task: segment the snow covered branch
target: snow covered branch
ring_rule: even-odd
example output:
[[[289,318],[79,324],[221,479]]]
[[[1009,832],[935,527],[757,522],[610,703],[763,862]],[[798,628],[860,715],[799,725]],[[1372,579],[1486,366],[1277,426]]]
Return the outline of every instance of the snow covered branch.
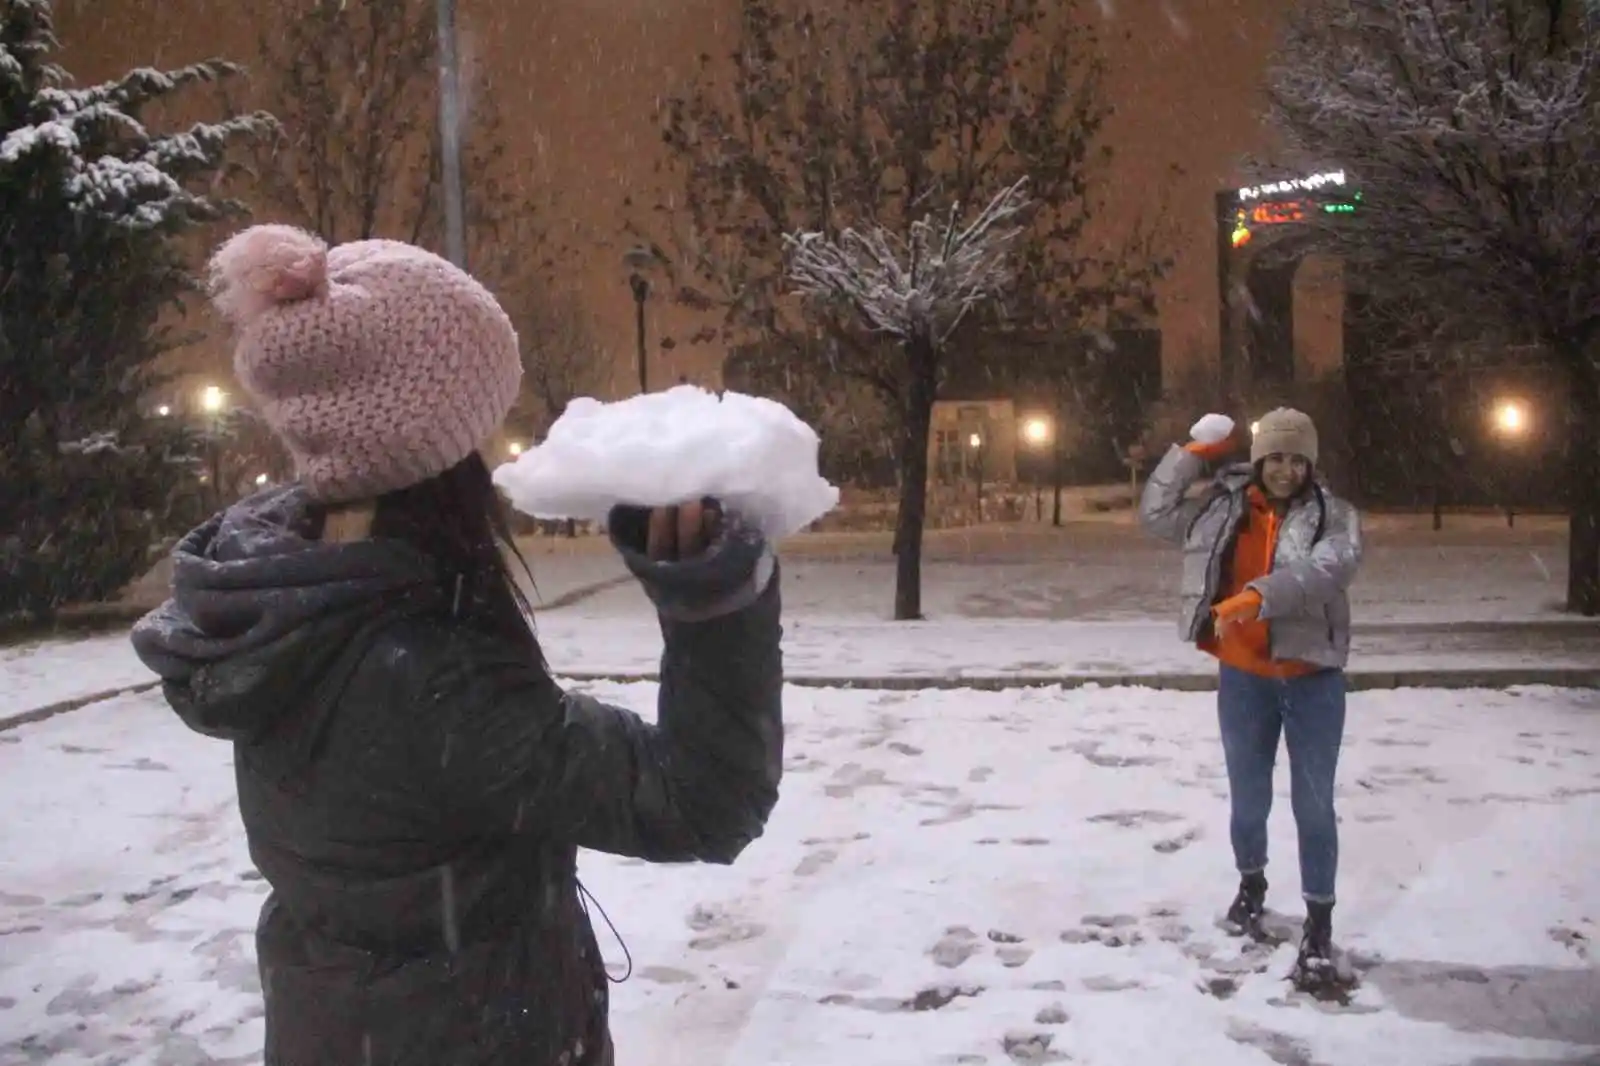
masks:
[[[0,140],[0,168],[14,167],[36,154],[49,153],[62,163],[65,192],[78,212],[92,214],[132,230],[156,229],[179,215],[201,218],[213,216],[219,206],[203,193],[191,192],[185,184],[197,174],[208,174],[219,166],[231,141],[265,134],[273,128],[273,119],[263,114],[240,116],[170,135],[152,135],[135,116],[142,105],[188,85],[230,76],[239,69],[227,63],[199,63],[170,73],[139,68],[118,81],[79,89],[48,87],[34,94],[29,122],[10,129]]]
[[[1011,250],[1026,228],[1024,214],[1031,205],[1025,177],[996,195],[971,223],[962,223],[962,205],[954,203],[942,217],[932,214],[912,223],[905,237],[879,225],[864,231],[846,229],[836,241],[817,231],[785,235],[789,277],[800,294],[814,299],[843,303],[859,314],[870,329],[902,339],[925,338],[941,345],[975,306],[1001,296],[1012,281]]]
[[[1360,210],[1316,221],[1331,249],[1349,259],[1378,263],[1421,286],[1450,289],[1450,306],[1494,306],[1557,331],[1582,322],[1600,323],[1600,278],[1591,267],[1600,244],[1600,21],[1587,5],[1530,5],[1520,0],[1440,3],[1435,0],[1312,0],[1296,11],[1268,80],[1272,122],[1298,165],[1344,167],[1363,194]]]

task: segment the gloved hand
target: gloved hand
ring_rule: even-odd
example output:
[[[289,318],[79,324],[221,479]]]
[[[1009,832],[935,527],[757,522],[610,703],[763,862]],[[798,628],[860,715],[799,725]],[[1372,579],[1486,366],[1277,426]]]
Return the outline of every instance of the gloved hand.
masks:
[[[1212,614],[1216,628],[1221,629],[1231,625],[1250,622],[1258,620],[1263,597],[1254,589],[1247,589],[1212,606]]]
[[[640,580],[647,594],[664,616],[678,618],[701,618],[731,602],[746,602],[765,589],[774,569],[765,538],[735,513],[723,510],[719,502],[709,498],[673,507],[655,509],[620,505],[611,510],[606,528],[628,569]]]
[[[1208,461],[1215,461],[1226,457],[1235,450],[1236,444],[1234,439],[1235,423],[1229,416],[1213,413],[1204,416],[1191,427],[1192,440],[1185,449]]]

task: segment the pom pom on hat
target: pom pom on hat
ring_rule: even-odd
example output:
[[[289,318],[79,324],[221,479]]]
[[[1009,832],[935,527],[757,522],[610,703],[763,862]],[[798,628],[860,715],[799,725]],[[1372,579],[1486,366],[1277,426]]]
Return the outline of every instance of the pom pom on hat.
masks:
[[[256,225],[240,232],[220,247],[209,264],[210,286],[213,302],[226,318],[238,328],[247,326],[272,307],[325,295],[328,287],[328,247],[321,239],[304,230],[285,224]]]

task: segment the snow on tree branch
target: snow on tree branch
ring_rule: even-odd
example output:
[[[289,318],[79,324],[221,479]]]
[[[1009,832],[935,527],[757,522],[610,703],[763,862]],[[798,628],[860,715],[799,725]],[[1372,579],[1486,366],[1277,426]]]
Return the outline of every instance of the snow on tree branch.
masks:
[[[132,230],[156,229],[178,216],[211,217],[221,208],[203,192],[190,191],[187,184],[196,174],[208,174],[219,165],[231,141],[263,135],[275,126],[271,117],[260,113],[227,118],[221,122],[198,124],[181,133],[162,135],[149,132],[136,116],[141,106],[184,87],[233,75],[240,69],[230,63],[214,62],[191,65],[169,73],[140,68],[115,81],[79,89],[54,87],[66,79],[51,67],[46,70],[45,86],[34,93],[25,121],[0,136],[0,172],[18,166],[36,154],[51,154],[64,164],[64,191],[78,212],[91,214]],[[7,49],[4,54],[12,60],[0,72],[22,65]]]
[[[997,194],[972,222],[963,225],[960,204],[953,204],[941,219],[933,213],[912,223],[905,237],[879,225],[864,231],[848,228],[835,240],[815,231],[786,235],[783,241],[789,258],[788,276],[800,294],[815,299],[849,304],[872,330],[907,340],[918,336],[942,345],[974,306],[999,297],[1012,282],[1011,251],[1018,237],[1027,230],[1023,217],[1030,205],[1026,177]]]
[[[1315,220],[1330,250],[1348,259],[1383,263],[1426,285],[1447,284],[1453,306],[1503,305],[1517,316],[1600,326],[1600,278],[1591,267],[1600,244],[1600,98],[1600,22],[1590,8],[1505,0],[1441,3],[1436,0],[1309,0],[1295,11],[1267,82],[1273,126],[1296,163],[1344,167],[1364,196],[1360,211]]]

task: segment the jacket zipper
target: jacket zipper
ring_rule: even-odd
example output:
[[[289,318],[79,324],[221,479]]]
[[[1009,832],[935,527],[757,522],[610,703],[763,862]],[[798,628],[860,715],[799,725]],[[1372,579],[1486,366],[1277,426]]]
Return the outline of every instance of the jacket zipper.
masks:
[[[1269,575],[1273,569],[1281,521],[1275,506],[1268,509],[1266,517],[1266,533],[1262,575]],[[1276,661],[1274,653],[1274,628],[1269,621],[1266,625],[1268,639],[1267,650],[1269,661]]]
[[[1198,627],[1197,632],[1203,630],[1205,619],[1218,594],[1218,585],[1221,574],[1218,561],[1225,546],[1231,543],[1238,530],[1239,518],[1234,499],[1230,496],[1225,498],[1229,513],[1225,520],[1224,535],[1213,542],[1208,558],[1206,573],[1206,584],[1201,602],[1192,621],[1192,625]]]

